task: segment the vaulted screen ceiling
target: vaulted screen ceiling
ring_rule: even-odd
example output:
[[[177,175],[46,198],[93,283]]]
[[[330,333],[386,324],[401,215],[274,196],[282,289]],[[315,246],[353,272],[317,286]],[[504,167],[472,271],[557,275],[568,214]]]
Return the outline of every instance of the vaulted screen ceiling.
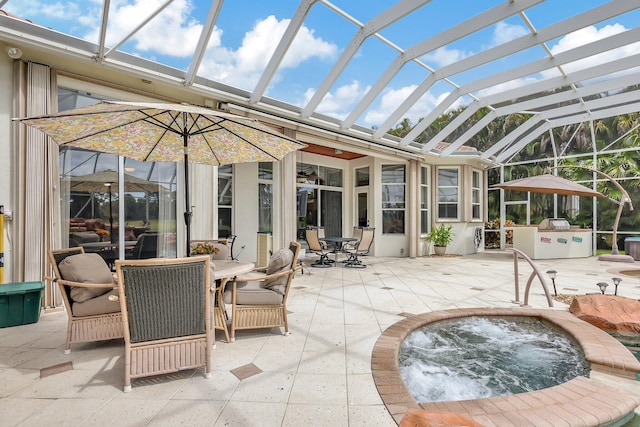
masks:
[[[532,115],[526,122],[480,154],[482,158],[501,163],[553,127],[640,111],[640,26],[640,2],[636,0],[498,0],[366,1],[346,0],[208,1],[156,0],[154,8],[142,8],[139,0],[87,2],[75,25],[69,25],[69,14],[42,13],[37,7],[23,8],[23,0],[0,0],[0,7],[10,15],[0,15],[0,39],[76,57],[91,58],[104,66],[124,69],[187,88],[238,107],[257,110],[368,141],[415,152],[446,156],[472,153],[460,148],[494,119],[518,112]],[[465,111],[426,142],[414,140],[444,112],[464,106]],[[452,132],[480,110],[489,112],[465,133],[453,139]],[[401,139],[386,134],[406,117],[416,127]],[[443,150],[440,141],[451,142]]]

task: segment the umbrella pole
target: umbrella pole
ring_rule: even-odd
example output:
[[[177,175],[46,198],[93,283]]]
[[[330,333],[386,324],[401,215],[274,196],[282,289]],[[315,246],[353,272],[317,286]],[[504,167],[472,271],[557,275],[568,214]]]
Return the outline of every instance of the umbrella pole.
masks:
[[[187,120],[187,112],[183,113],[184,127],[183,137],[184,157],[185,202],[186,206],[185,205],[184,219],[186,227],[186,256],[190,257],[190,242],[191,220],[192,214],[190,205],[189,190],[189,177],[188,154],[188,141]]]

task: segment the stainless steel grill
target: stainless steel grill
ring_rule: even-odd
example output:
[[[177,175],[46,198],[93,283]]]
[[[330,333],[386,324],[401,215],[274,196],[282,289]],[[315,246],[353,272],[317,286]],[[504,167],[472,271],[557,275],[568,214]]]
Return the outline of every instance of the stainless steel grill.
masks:
[[[569,222],[565,219],[561,218],[546,218],[539,224],[538,229],[543,230],[569,230],[570,226]]]

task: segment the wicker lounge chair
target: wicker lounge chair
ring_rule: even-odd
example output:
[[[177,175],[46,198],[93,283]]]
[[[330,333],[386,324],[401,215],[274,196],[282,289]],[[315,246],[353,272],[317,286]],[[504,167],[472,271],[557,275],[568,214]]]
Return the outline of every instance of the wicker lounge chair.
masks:
[[[85,254],[83,247],[77,247],[68,249],[50,250],[48,255],[55,277],[44,276],[45,281],[57,283],[68,315],[68,321],[65,354],[69,354],[71,350],[71,344],[123,338],[122,316],[120,310],[120,305],[114,297],[118,295],[117,285],[113,280],[113,276],[103,258],[96,254]]]
[[[348,257],[345,263],[345,267],[360,268],[365,268],[366,266],[359,258],[359,257],[368,255],[372,244],[373,243],[375,228],[371,227],[364,227],[359,241],[355,243],[352,247],[346,248],[345,251]]]
[[[316,267],[321,267],[323,268],[330,267],[334,261],[329,258],[329,254],[333,252],[324,244],[318,239],[324,235],[324,229],[316,227],[310,227],[305,230],[305,236],[310,252],[319,255],[319,259],[314,262],[311,266]]]
[[[234,278],[221,296],[224,304],[231,304],[231,342],[235,341],[235,330],[280,327],[284,327],[285,335],[289,335],[286,304],[290,286],[296,270],[300,269],[297,262],[301,245],[296,242],[290,242],[289,248],[276,251],[271,257],[265,274],[250,274]]]
[[[131,378],[151,376],[204,366],[206,379],[211,377],[211,350],[213,342],[210,319],[210,259],[207,255],[187,258],[143,260],[117,260],[116,265],[124,327],[125,349],[125,375],[124,392],[131,391]]]

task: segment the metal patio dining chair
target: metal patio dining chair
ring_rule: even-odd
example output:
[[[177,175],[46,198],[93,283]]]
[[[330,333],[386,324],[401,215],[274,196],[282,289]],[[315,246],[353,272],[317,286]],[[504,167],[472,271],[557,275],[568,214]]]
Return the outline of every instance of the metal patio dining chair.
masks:
[[[309,252],[319,255],[319,259],[310,265],[313,267],[319,267],[323,268],[330,267],[334,261],[329,258],[329,254],[333,252],[324,244],[318,239],[324,236],[324,229],[317,227],[309,227],[305,229],[305,238],[308,244]]]
[[[345,249],[345,253],[347,254],[347,259],[345,262],[345,267],[360,268],[365,268],[366,266],[360,259],[361,256],[365,256],[369,254],[374,238],[375,227],[363,227],[361,236],[359,241],[358,241],[351,247]]]

